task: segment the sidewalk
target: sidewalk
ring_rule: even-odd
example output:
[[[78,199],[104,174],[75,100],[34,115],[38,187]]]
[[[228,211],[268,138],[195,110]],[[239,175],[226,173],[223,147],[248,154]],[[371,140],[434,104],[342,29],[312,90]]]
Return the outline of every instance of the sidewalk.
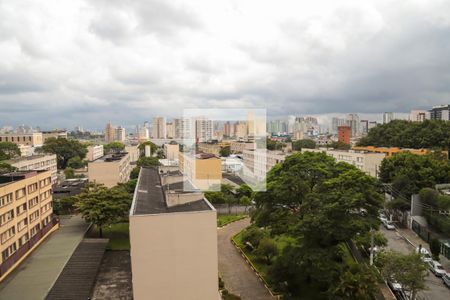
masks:
[[[61,218],[61,228],[52,234],[20,265],[0,284],[0,300],[21,300],[25,299],[30,300],[43,300],[64,267],[64,266],[83,237],[88,225],[82,220],[80,216],[74,216],[69,218]]]
[[[413,231],[409,229],[401,229],[397,228],[398,232],[411,244],[416,248],[421,244],[423,248],[425,248],[429,251],[430,251],[429,246],[429,244],[423,240]],[[447,271],[450,271],[450,260],[445,257],[441,255],[438,257],[440,258],[440,262]]]

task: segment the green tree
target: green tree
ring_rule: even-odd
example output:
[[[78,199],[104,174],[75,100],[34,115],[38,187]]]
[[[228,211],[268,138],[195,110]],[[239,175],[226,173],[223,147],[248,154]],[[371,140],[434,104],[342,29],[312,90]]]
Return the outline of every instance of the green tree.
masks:
[[[331,290],[332,299],[341,300],[353,299],[364,300],[372,300],[375,298],[372,296],[376,294],[378,283],[378,277],[376,272],[373,267],[367,266],[363,264],[353,264],[347,268],[339,278],[336,286]]]
[[[78,211],[87,222],[91,222],[98,227],[100,237],[102,237],[102,230],[104,226],[116,223],[126,219],[131,205],[132,197],[126,190],[120,187],[114,187],[109,189],[101,185],[91,184],[80,194],[74,197],[76,201],[74,205]]]
[[[13,158],[18,157],[21,155],[21,152],[19,148],[15,143],[9,142],[0,142],[0,161],[4,160],[8,160]]]
[[[269,138],[267,138],[266,141],[266,148],[269,150],[281,150],[284,146],[285,148],[286,144],[281,142],[276,141]]]
[[[130,173],[130,179],[137,179],[139,176],[140,171],[141,167],[137,166],[135,167],[134,167]]]
[[[437,160],[431,155],[417,155],[407,152],[401,152],[403,153],[398,153],[391,157],[384,159],[380,167],[380,180],[385,183],[392,183],[396,194],[400,194],[401,197],[409,199],[411,195],[419,192],[422,188],[429,187],[434,187],[434,184],[450,182],[450,165],[448,161],[443,161]]]
[[[3,174],[15,171],[18,169],[14,167],[7,163],[3,162],[0,161],[0,175]]]
[[[341,141],[335,141],[327,145],[328,148],[331,148],[341,150],[347,150],[351,149],[351,145],[345,143]]]
[[[249,227],[243,232],[242,237],[242,241],[244,244],[249,243],[256,249],[259,245],[260,241],[266,236],[266,233],[261,229],[255,226],[250,226],[252,227]]]
[[[137,162],[137,166],[140,167],[155,167],[160,165],[159,161],[157,157],[140,157]]]
[[[206,199],[213,204],[221,204],[225,203],[224,195],[222,192],[218,191],[208,191],[204,193]]]
[[[253,196],[253,191],[252,189],[249,185],[245,184],[241,184],[236,190],[236,194],[238,198],[245,196],[251,199]]]
[[[440,260],[439,258],[441,246],[441,244],[438,239],[434,238],[432,238],[429,244],[431,253],[434,260],[438,261]]]
[[[223,157],[229,157],[231,153],[231,151],[230,146],[226,146],[226,147],[221,148],[219,152],[220,156]]]
[[[272,258],[276,256],[279,252],[276,242],[272,239],[267,237],[265,237],[260,240],[257,250],[257,254],[264,257],[266,261],[266,262],[269,266],[272,262]]]
[[[412,300],[416,299],[417,292],[426,288],[425,281],[427,274],[427,266],[422,260],[420,254],[412,253],[414,254],[405,255],[395,252],[386,252],[378,255],[376,261],[377,266],[381,269],[382,276],[387,280],[394,280],[401,284],[405,290],[409,292]]]
[[[255,195],[256,212],[251,216],[256,225],[267,228],[274,235],[284,234],[296,241],[293,245],[285,247],[274,263],[272,268],[273,280],[281,284],[285,282],[289,292],[294,295],[298,295],[306,288],[319,292],[327,291],[327,297],[332,297],[331,293],[343,272],[341,245],[353,240],[359,235],[365,235],[372,228],[376,229],[379,225],[378,212],[383,203],[383,197],[378,192],[377,181],[353,166],[346,163],[338,163],[332,158],[323,153],[296,153],[286,158],[284,162],[275,166],[267,175],[267,192],[260,192]]]
[[[139,144],[138,148],[140,151],[141,156],[142,158],[145,154],[145,146],[150,146],[151,155],[154,155],[158,149],[158,146],[153,143],[154,142],[148,141],[140,144]]]
[[[367,136],[361,139],[358,144],[362,146],[394,147],[411,148],[419,149],[422,148],[434,149],[432,148],[450,149],[450,122],[437,120],[426,120],[423,122],[413,122],[402,120],[394,120],[386,124],[380,125],[370,130]]]
[[[162,159],[165,158],[163,149],[158,149],[157,152],[157,157],[158,159]]]
[[[310,139],[301,139],[303,140],[298,140],[293,142],[292,145],[292,149],[296,151],[299,151],[304,148],[312,149],[316,148],[316,142]]]
[[[71,179],[76,178],[75,173],[73,168],[67,167],[68,168],[64,169],[64,174],[66,179]]]
[[[71,168],[76,169],[82,168],[86,166],[86,162],[82,160],[79,156],[74,156],[76,157],[73,157],[68,160],[67,167]]]
[[[106,154],[117,153],[122,151],[125,149],[125,145],[123,143],[116,141],[114,141],[104,145],[104,151]]]
[[[247,196],[243,195],[245,196],[240,197],[239,200],[239,204],[245,206],[245,213],[247,213],[247,208],[252,204],[251,199]]]
[[[81,143],[76,140],[72,140],[64,138],[50,138],[45,141],[44,145],[38,150],[41,152],[56,154],[57,156],[57,164],[59,169],[64,169],[67,167],[68,161],[72,158],[77,156],[84,160],[87,153],[87,146]]]

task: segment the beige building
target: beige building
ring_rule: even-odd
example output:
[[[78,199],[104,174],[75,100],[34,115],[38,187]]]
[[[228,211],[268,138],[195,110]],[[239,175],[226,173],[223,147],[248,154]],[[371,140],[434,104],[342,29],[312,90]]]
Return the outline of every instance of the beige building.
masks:
[[[25,145],[29,146],[38,147],[42,146],[44,141],[43,136],[43,134],[39,132],[34,132],[36,133],[6,133],[0,134],[0,142],[12,142],[18,145]]]
[[[232,141],[230,144],[230,149],[232,153],[243,153],[245,149],[246,150],[252,150],[256,148],[256,144],[253,142],[246,142],[236,141]]]
[[[220,156],[220,151],[222,147],[219,144],[215,143],[216,144],[210,143],[199,143],[197,148],[199,152],[202,152],[212,154],[216,156]]]
[[[126,133],[125,128],[124,128],[120,126],[116,128],[115,129],[115,141],[118,141],[123,143],[126,139]]]
[[[218,268],[216,214],[214,207],[205,199],[202,193],[198,192],[187,193],[181,189],[185,184],[181,176],[161,175],[157,169],[151,168],[142,168],[139,177],[129,217],[133,295],[134,300],[162,299],[167,300],[221,300],[218,290]]]
[[[40,170],[38,171],[46,170],[50,171],[51,175],[52,183],[57,183],[57,156],[54,154],[39,154],[41,155],[36,155],[25,157],[20,157],[13,159],[7,161],[7,163],[14,167],[16,167],[18,171],[23,171]]]
[[[192,155],[191,153],[187,153],[179,152],[179,166],[180,170],[189,181],[197,188],[201,190],[207,190],[214,186],[218,186],[221,182],[222,178],[221,165],[221,160],[217,157],[211,154],[203,153]]]
[[[174,142],[172,142],[164,144],[163,148],[164,150],[164,157],[170,161],[178,160],[179,154],[179,150],[180,146],[178,143]]]
[[[379,169],[383,160],[387,156],[383,153],[374,153],[362,151],[348,150],[338,150],[316,149],[308,149],[304,148],[301,153],[308,152],[323,152],[330,156],[334,157],[338,162],[345,162],[355,166],[362,171],[369,175],[374,177],[378,177],[379,173]]]
[[[12,270],[18,266],[23,259],[33,250],[54,230],[58,228],[52,218],[52,183],[50,171],[29,171],[25,172],[16,172],[0,175],[0,280],[3,280]]]
[[[244,165],[243,170],[243,175],[246,181],[254,183],[265,181],[267,172],[271,170],[275,165],[284,161],[287,155],[285,152],[279,151],[272,151],[264,149],[256,149],[254,150],[245,150],[243,153],[243,161]]]
[[[130,146],[125,146],[125,152],[127,152],[129,154],[130,158],[130,163],[136,163],[139,158],[140,154],[140,149],[139,151],[138,145],[128,145]]]
[[[44,142],[48,139],[51,138],[66,138],[67,140],[67,131],[63,130],[54,130],[52,131],[42,131]]]
[[[114,141],[116,136],[115,128],[114,127],[110,121],[106,126],[105,129],[104,133],[105,137],[105,141],[106,143],[110,143]]]
[[[246,122],[239,121],[241,122],[236,122],[234,126],[234,133],[236,138],[244,139],[247,138],[248,134],[248,126]]]
[[[104,154],[104,146],[102,145],[89,145],[87,148],[88,151],[86,156],[86,160],[89,161],[93,161],[103,156]]]
[[[166,137],[171,139],[174,138],[175,138],[175,126],[173,122],[171,123],[167,123],[166,126]]]
[[[95,182],[99,184],[103,184],[107,187],[113,187],[119,183],[123,183],[129,180],[130,174],[132,167],[130,164],[130,155],[127,153],[116,153],[118,154],[106,155],[94,161],[88,163],[88,177],[91,182]]]
[[[165,139],[167,135],[166,120],[166,118],[164,117],[154,117],[152,120],[152,138],[159,139]]]

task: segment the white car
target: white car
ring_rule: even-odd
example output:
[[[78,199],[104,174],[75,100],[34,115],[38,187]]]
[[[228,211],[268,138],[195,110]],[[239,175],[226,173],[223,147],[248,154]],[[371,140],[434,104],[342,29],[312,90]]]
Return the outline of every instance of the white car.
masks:
[[[433,260],[432,259],[431,255],[430,255],[428,250],[422,247],[420,251],[421,253],[421,257],[422,261],[426,262],[427,263],[428,263]],[[419,253],[419,247],[416,248],[416,253]]]
[[[385,220],[384,222],[383,220],[383,224],[386,229],[391,230],[395,230],[395,227],[392,221]]]
[[[379,218],[382,223],[386,221],[387,221],[387,217],[382,213],[380,213]]]
[[[428,261],[429,267],[429,268],[434,275],[438,277],[442,277],[442,276],[446,275],[446,272],[442,265],[438,262],[433,260],[429,262]]]
[[[443,275],[442,279],[445,285],[450,288],[450,273],[445,273],[447,274]]]

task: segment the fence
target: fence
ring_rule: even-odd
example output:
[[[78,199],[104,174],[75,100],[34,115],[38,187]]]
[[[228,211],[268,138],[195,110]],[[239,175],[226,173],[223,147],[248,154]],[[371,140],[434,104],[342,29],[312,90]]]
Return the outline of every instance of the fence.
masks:
[[[43,230],[38,231],[37,234],[32,237],[23,245],[3,262],[0,266],[0,278],[17,262],[27,253],[29,252],[38,241],[50,231],[53,227],[59,223],[59,219],[51,219],[53,220],[41,229]]]
[[[230,214],[235,215],[248,214],[249,212],[252,208],[251,206],[248,206],[234,205],[229,208],[227,204],[215,204],[214,206],[217,211],[218,214],[221,215],[226,215]]]
[[[412,228],[415,233],[421,238],[428,243],[434,238],[438,239],[438,236],[437,236],[428,230],[425,226],[421,226],[419,223],[414,220],[412,222]],[[440,253],[447,258],[450,259],[450,239],[448,242],[444,240],[439,240],[440,244]]]

